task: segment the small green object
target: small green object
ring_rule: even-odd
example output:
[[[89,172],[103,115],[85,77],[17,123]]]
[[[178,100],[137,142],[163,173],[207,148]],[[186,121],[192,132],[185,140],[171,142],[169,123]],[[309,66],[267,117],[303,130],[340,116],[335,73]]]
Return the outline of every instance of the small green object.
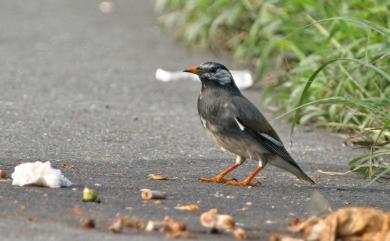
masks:
[[[86,202],[92,202],[96,201],[98,194],[96,190],[91,188],[85,187],[83,191],[83,201]]]

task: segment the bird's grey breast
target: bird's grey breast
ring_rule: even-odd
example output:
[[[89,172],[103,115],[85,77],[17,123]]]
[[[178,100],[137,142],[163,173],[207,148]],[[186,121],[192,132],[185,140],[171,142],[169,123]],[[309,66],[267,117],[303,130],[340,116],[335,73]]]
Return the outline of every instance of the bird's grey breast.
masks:
[[[212,91],[202,91],[199,96],[197,104],[198,108],[198,111],[200,118],[202,124],[206,129],[215,133],[223,131],[230,127],[231,122],[235,120],[229,117],[232,117],[228,115],[229,110],[228,107],[229,99],[220,92],[216,93]]]

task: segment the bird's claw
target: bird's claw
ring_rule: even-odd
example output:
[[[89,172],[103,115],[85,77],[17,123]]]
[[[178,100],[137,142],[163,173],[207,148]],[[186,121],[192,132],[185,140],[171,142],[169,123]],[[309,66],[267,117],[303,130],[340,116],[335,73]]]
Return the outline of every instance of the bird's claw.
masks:
[[[201,178],[197,179],[201,182],[212,183],[226,183],[234,181],[236,181],[236,179],[230,179],[224,178],[214,177],[212,178]]]
[[[237,180],[233,180],[231,181],[225,182],[225,184],[233,186],[250,186],[254,187],[258,185],[257,183],[253,182],[249,182],[245,181],[239,182]]]

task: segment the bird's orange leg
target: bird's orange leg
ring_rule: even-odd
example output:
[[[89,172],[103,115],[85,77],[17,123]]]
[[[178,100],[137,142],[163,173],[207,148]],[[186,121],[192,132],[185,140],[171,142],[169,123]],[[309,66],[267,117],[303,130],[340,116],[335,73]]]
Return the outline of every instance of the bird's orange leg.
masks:
[[[240,182],[232,180],[227,182],[226,183],[226,184],[234,186],[257,186],[257,183],[255,183],[251,182],[256,175],[266,166],[264,165],[260,165],[262,166],[259,166],[244,180]]]
[[[225,183],[230,181],[234,181],[231,179],[225,179],[224,176],[225,176],[230,172],[237,168],[237,167],[241,165],[241,163],[235,163],[235,164],[231,166],[225,170],[214,177],[210,178],[199,178],[199,181],[204,182],[210,182],[221,183]]]
[[[240,156],[237,156],[236,161],[236,163],[225,170],[214,177],[212,178],[200,178],[199,180],[202,182],[208,182],[225,183],[230,181],[234,181],[234,179],[225,179],[224,176],[225,176],[232,171],[245,162],[245,158]]]

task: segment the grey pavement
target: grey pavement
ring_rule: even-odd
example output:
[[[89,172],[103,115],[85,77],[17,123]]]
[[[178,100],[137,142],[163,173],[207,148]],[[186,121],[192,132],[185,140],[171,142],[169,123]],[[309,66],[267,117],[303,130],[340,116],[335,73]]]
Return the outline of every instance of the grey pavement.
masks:
[[[233,187],[220,184],[198,183],[197,178],[211,176],[232,164],[234,156],[223,152],[209,140],[198,119],[195,101],[201,85],[195,82],[162,83],[153,79],[157,67],[176,70],[209,60],[218,60],[230,66],[230,61],[202,52],[188,51],[177,45],[169,35],[161,33],[154,15],[151,1],[114,0],[114,13],[104,14],[98,10],[99,1],[71,1],[49,0],[27,1],[17,0],[9,1],[1,0],[0,7],[0,167],[10,175],[19,161],[52,161],[54,166],[62,169],[67,177],[74,183],[76,189],[68,188],[57,189],[12,186],[10,180],[0,182],[0,240],[161,240],[163,236],[157,233],[148,234],[138,231],[129,231],[116,235],[107,233],[106,228],[118,215],[133,216],[148,219],[161,219],[167,215],[186,222],[200,240],[232,240],[230,234],[212,235],[199,225],[199,213],[213,207],[235,216],[236,222],[261,240],[266,240],[270,233],[286,232],[286,223],[291,217],[308,215],[308,202],[313,191],[318,190],[326,197],[334,208],[352,205],[370,206],[390,209],[390,196],[389,187],[379,183],[366,187],[367,181],[357,174],[341,176],[329,176],[317,173],[317,169],[332,171],[346,171],[349,158],[365,151],[343,146],[340,138],[323,130],[301,127],[294,136],[291,151],[306,172],[317,180],[317,186],[296,185],[296,179],[289,174],[271,167],[262,173],[268,177],[256,188]],[[157,205],[153,202],[141,200],[139,190],[143,188],[159,189],[169,193],[168,199]],[[99,191],[102,203],[82,203],[81,194],[83,186],[95,186]],[[232,173],[231,177],[244,178],[257,164],[250,162]],[[175,210],[176,204],[198,203],[201,211],[192,213]],[[98,227],[94,230],[84,230],[79,225],[80,218],[94,218]],[[149,173],[159,173],[176,178],[168,181],[153,181],[146,179]],[[276,128],[288,146],[288,124],[276,124]],[[259,90],[244,91],[255,103],[259,103]],[[82,208],[82,215],[72,212],[72,208]],[[75,164],[74,168],[64,168],[64,164]],[[233,195],[235,199],[227,199],[226,195]]]

